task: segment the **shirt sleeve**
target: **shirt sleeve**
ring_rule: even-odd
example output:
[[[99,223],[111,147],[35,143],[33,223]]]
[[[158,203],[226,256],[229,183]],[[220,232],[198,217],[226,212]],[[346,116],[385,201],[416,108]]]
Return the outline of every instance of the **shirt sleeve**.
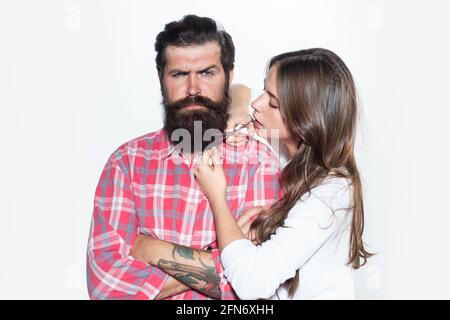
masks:
[[[154,299],[160,291],[168,277],[162,270],[132,258],[129,254],[131,248],[138,233],[138,224],[127,166],[123,158],[116,159],[113,154],[104,168],[96,189],[92,222],[87,251],[87,282],[90,299]]]
[[[224,274],[233,287],[238,296],[242,299],[249,299],[268,298],[274,295],[279,286],[287,280],[295,275],[296,270],[300,269],[321,247],[326,241],[336,233],[338,229],[335,217],[329,207],[321,200],[312,195],[306,201],[297,203],[290,212],[284,223],[284,227],[279,227],[271,238],[258,246],[246,239],[235,240],[225,247],[221,256],[221,261],[224,268]]]
[[[245,210],[259,206],[270,206],[280,198],[281,194],[281,190],[279,181],[280,171],[279,160],[272,152],[264,147],[262,155],[264,156],[252,166],[250,167],[249,176],[249,181],[243,210],[241,212],[242,214]],[[218,249],[213,249],[212,254],[213,260],[215,264],[217,272],[221,280],[219,286],[221,293],[221,299],[224,300],[236,299],[237,296],[235,291],[227,279],[224,275],[224,269],[222,265],[220,255]]]

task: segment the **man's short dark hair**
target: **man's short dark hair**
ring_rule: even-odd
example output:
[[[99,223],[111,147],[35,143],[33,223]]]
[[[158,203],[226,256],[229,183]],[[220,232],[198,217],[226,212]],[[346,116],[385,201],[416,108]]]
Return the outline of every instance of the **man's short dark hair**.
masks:
[[[226,75],[226,79],[229,80],[229,73],[233,70],[234,66],[235,50],[232,38],[226,31],[218,29],[216,22],[212,19],[207,17],[199,17],[195,15],[186,15],[181,20],[171,22],[165,25],[164,30],[157,35],[155,46],[155,50],[157,53],[156,59],[156,64],[160,81],[162,82],[166,62],[165,51],[166,47],[171,46],[182,47],[196,45],[202,45],[208,42],[217,42],[221,49],[221,63]]]

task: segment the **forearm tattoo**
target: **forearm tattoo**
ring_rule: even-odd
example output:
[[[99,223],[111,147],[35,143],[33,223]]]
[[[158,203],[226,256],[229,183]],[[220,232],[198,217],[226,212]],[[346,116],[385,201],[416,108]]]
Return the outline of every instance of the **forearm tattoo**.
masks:
[[[198,250],[183,246],[173,244],[172,255],[173,259],[172,261],[161,259],[158,262],[158,267],[162,269],[174,277],[181,282],[193,289],[201,292],[209,296],[219,299],[221,296],[219,287],[220,279],[215,268],[212,257],[207,265],[201,259],[201,254]]]

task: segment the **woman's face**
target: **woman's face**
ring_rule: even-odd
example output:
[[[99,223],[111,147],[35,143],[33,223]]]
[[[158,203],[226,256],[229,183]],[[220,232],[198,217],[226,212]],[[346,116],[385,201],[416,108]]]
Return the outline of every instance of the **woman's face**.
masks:
[[[260,136],[270,139],[291,140],[292,136],[286,122],[282,116],[280,110],[280,103],[278,98],[277,85],[277,65],[271,67],[265,80],[265,86],[263,94],[250,104],[254,110],[253,115],[255,119],[254,124],[257,134]]]

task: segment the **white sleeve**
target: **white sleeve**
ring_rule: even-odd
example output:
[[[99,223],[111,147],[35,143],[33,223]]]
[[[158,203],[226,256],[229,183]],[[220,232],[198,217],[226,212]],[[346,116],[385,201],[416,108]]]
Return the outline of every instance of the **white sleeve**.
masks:
[[[284,226],[277,229],[274,235],[259,246],[254,245],[251,241],[244,239],[234,241],[225,247],[221,255],[222,262],[224,269],[224,274],[237,294],[242,299],[249,299],[268,298],[275,294],[280,285],[295,275],[296,270],[300,269],[321,247],[326,241],[338,231],[338,225],[332,211],[328,205],[312,194],[305,202],[298,202],[291,210],[285,221]]]

